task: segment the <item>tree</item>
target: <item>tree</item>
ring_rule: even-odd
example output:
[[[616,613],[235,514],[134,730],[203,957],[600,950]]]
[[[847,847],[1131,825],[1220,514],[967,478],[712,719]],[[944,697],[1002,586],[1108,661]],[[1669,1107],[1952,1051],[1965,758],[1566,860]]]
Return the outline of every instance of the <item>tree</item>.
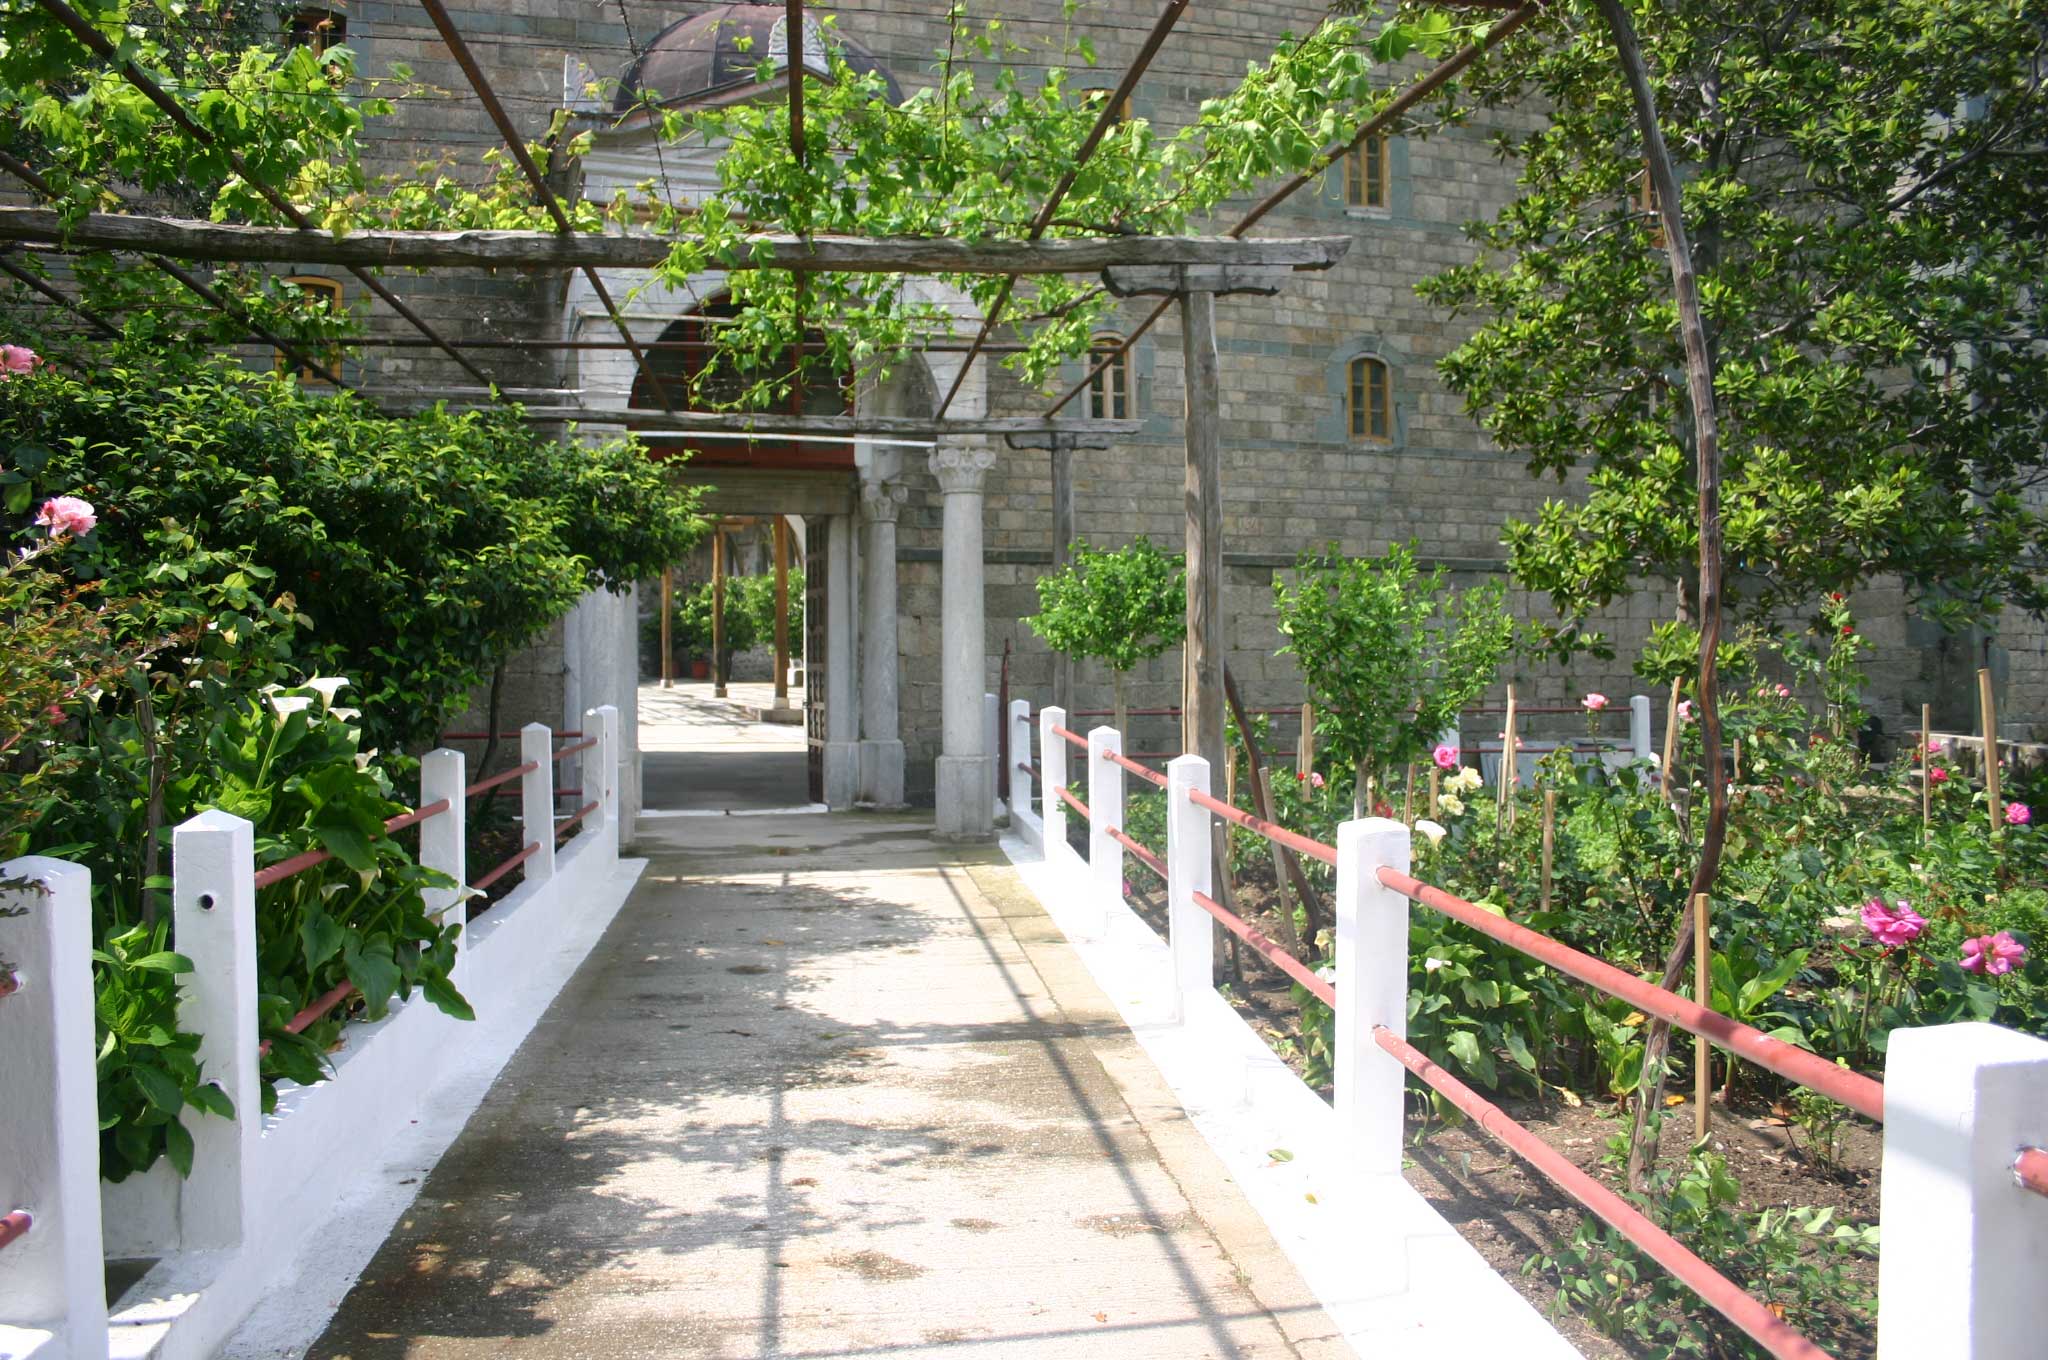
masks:
[[[1069,565],[1036,581],[1040,612],[1025,622],[1055,650],[1076,659],[1096,657],[1112,669],[1116,729],[1127,732],[1126,677],[1131,669],[1179,644],[1185,635],[1185,571],[1180,556],[1167,554],[1142,535],[1121,550],[1099,551],[1076,539]]]
[[[1515,628],[1503,605],[1504,590],[1497,583],[1461,591],[1446,591],[1443,567],[1421,576],[1411,546],[1395,545],[1381,559],[1346,559],[1332,546],[1320,555],[1305,553],[1296,565],[1299,583],[1293,590],[1277,577],[1273,586],[1285,653],[1295,657],[1317,706],[1317,733],[1325,748],[1354,771],[1353,816],[1365,816],[1367,783],[1377,774],[1425,756],[1463,708],[1488,687],[1514,639]]]
[[[1729,608],[1755,622],[1886,575],[1901,578],[1924,612],[1952,626],[1987,618],[2007,603],[2041,612],[2048,527],[2036,490],[2048,471],[2048,353],[2041,348],[2048,281],[2048,177],[2039,173],[2048,122],[2037,57],[2048,40],[2048,15],[2016,0],[1796,0],[1767,17],[1701,0],[1667,0],[1635,10],[1659,118],[1679,166],[1721,419]],[[1646,145],[1608,24],[1567,17],[1557,41],[1507,52],[1480,77],[1483,104],[1540,99],[1551,115],[1538,131],[1502,135],[1501,152],[1520,168],[1520,195],[1475,235],[1488,253],[1427,283],[1424,296],[1486,320],[1441,366],[1445,378],[1503,447],[1522,453],[1536,475],[1586,474],[1585,491],[1507,529],[1511,569],[1522,584],[1549,594],[1558,616],[1548,638],[1560,651],[1605,644],[1588,626],[1593,613],[1653,580],[1673,584],[1677,628],[1697,622],[1694,424],[1655,194],[1646,191]]]

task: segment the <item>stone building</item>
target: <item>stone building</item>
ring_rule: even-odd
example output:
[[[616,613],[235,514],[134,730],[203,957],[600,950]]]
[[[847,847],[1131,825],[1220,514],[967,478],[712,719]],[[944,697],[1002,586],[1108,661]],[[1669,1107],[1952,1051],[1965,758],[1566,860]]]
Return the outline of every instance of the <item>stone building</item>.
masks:
[[[1468,581],[1502,573],[1501,523],[1564,491],[1528,479],[1519,460],[1494,448],[1435,377],[1435,365],[1468,331],[1414,296],[1419,279],[1472,256],[1459,224],[1495,212],[1512,186],[1487,141],[1499,124],[1485,117],[1427,140],[1393,135],[1262,223],[1269,235],[1351,234],[1355,243],[1336,270],[1295,276],[1281,296],[1220,303],[1228,661],[1252,705],[1297,702],[1302,690],[1272,622],[1272,578],[1312,545],[1369,553],[1406,539]],[[980,525],[985,648],[981,684],[994,691],[1005,651],[1012,694],[1049,700],[1053,659],[1021,620],[1037,607],[1032,583],[1053,558],[1048,456],[978,440],[951,447],[655,439],[695,451],[685,476],[711,486],[716,511],[800,522],[814,594],[811,668],[820,790],[828,801],[951,802],[961,786],[941,790],[943,559],[948,499]],[[650,178],[684,200],[713,184],[716,147],[661,145],[619,92],[650,87],[674,104],[783,97],[781,81],[756,84],[754,63],[787,52],[780,4],[502,2],[450,4],[456,22],[523,131],[539,137],[559,107],[597,135],[591,152],[562,175],[594,199]],[[452,334],[508,346],[475,354],[501,384],[611,408],[650,405],[647,385],[583,278],[573,275],[486,278],[441,274],[400,281],[417,307]],[[1140,533],[1177,548],[1182,534],[1181,341],[1171,311],[1087,402],[1143,424],[1109,452],[1076,454],[1077,532],[1095,544],[1119,544]],[[1953,731],[1972,728],[1967,677],[1986,655],[2003,683],[2009,735],[2027,735],[2048,716],[2048,655],[2039,629],[2014,629],[2001,641],[1943,638],[1891,593],[1872,591],[1862,617],[1879,650],[1875,708],[1892,733],[1915,724],[1922,701]],[[401,101],[396,117],[373,123],[379,169],[445,161],[472,168],[500,140],[420,8],[360,0],[302,14],[300,22],[348,41],[369,77],[401,66],[445,94]],[[1288,33],[1314,27],[1324,4],[1245,0],[1188,14],[1138,87],[1129,113],[1170,132]],[[607,697],[633,709],[635,602],[594,597],[521,661],[516,716],[571,717]],[[880,69],[904,92],[930,82],[947,6],[842,0],[831,32],[857,67]],[[1564,704],[1590,688],[1622,695],[1641,688],[1626,668],[1645,629],[1673,611],[1669,588],[1644,590],[1605,623],[1621,660],[1525,669],[1515,677],[1523,703]],[[715,319],[724,281],[710,274],[671,291],[624,272],[606,280],[641,343],[696,335]],[[413,334],[375,305],[372,345],[350,365],[383,390],[457,396],[475,381],[430,346],[387,343]],[[901,365],[886,389],[851,394],[859,414],[927,414],[955,377],[960,355],[936,352]],[[1076,84],[1112,88],[1144,39],[1152,12],[1098,2],[1080,12],[1100,59]],[[950,414],[1039,415],[1048,402],[987,359],[977,361]],[[975,17],[1002,13],[1023,50],[1002,59],[1031,66],[1066,23],[1055,0],[976,3]],[[1177,704],[1180,658],[1171,652],[1136,676],[1134,707]],[[1076,706],[1106,707],[1107,675],[1079,674]],[[848,394],[832,389],[807,396],[807,410],[847,410]],[[531,340],[578,342],[586,348],[517,348]]]

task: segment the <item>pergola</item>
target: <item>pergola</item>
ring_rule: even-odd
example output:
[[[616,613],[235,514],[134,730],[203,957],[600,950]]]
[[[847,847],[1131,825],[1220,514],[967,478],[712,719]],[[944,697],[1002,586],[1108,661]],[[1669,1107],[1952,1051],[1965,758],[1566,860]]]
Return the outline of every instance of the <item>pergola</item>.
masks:
[[[1138,423],[1064,418],[1060,413],[1172,308],[1179,311],[1185,380],[1185,545],[1188,577],[1183,746],[1220,766],[1224,753],[1219,363],[1214,323],[1217,296],[1276,293],[1292,271],[1329,269],[1346,253],[1349,237],[1252,238],[1256,223],[1352,149],[1391,125],[1534,17],[1541,1],[1462,0],[1466,7],[1507,11],[1483,35],[1410,85],[1348,137],[1325,148],[1309,168],[1272,190],[1223,236],[1046,238],[1060,203],[1192,0],[1168,0],[1068,170],[1021,239],[983,241],[758,235],[745,259],[726,268],[897,275],[992,275],[1005,280],[932,418],[683,411],[655,381],[658,409],[609,409],[569,402],[527,406],[529,419],[628,425],[638,429],[909,441],[930,445],[929,465],[943,496],[943,729],[936,784],[940,834],[986,836],[990,821],[981,707],[985,680],[982,487],[996,452],[967,440],[1001,436],[1013,450],[1043,450],[1051,457],[1054,567],[1065,562],[1073,534],[1073,454],[1133,433]],[[593,341],[466,342],[441,335],[370,271],[381,268],[582,271],[619,333],[645,371],[648,344],[633,337],[597,272],[600,268],[651,268],[668,258],[669,241],[659,236],[576,232],[441,0],[420,0],[556,227],[555,231],[360,231],[341,238],[322,230],[230,151],[230,161],[290,226],[233,225],[136,214],[91,214],[68,222],[44,208],[0,208],[0,242],[62,252],[117,251],[137,254],[249,329],[249,337],[340,383],[325,365],[249,320],[232,302],[172,261],[318,263],[345,267],[419,334],[417,341],[381,341],[440,349],[482,385],[479,398],[500,397],[471,352],[497,347],[568,348]],[[988,350],[1013,284],[1023,275],[1095,273],[1116,296],[1157,296],[1158,305],[1040,417],[948,418],[974,359]],[[217,145],[179,102],[63,0],[37,2],[200,145]],[[899,487],[876,481],[861,488],[865,511],[892,568]],[[863,714],[878,740],[896,740],[894,664],[877,671]],[[895,655],[894,571],[866,640],[871,660]],[[105,334],[115,329],[30,273],[0,258],[0,268]],[[792,154],[804,157],[802,61],[787,61]],[[828,708],[828,746],[853,741],[850,698]],[[0,166],[41,194],[50,188],[34,168],[0,152]],[[788,33],[801,33],[803,0],[787,0]],[[1066,702],[1071,678],[1062,670],[1055,698]],[[851,668],[851,650],[827,663]]]

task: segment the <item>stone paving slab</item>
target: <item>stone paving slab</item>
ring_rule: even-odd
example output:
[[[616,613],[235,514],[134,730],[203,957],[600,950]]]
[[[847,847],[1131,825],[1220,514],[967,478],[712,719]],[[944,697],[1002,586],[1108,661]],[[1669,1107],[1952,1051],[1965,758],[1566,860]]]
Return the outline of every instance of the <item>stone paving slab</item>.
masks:
[[[1188,1155],[1176,1112],[1112,1072],[1129,1041],[1111,1008],[1075,985],[1063,942],[993,850],[935,846],[927,823],[902,816],[676,819],[642,825],[649,870],[608,934],[511,1063],[309,1354],[324,1358],[937,1356],[1044,1357],[1269,1357],[1327,1355],[1326,1324],[1226,1183],[1183,1194],[1180,1178],[1212,1170]]]

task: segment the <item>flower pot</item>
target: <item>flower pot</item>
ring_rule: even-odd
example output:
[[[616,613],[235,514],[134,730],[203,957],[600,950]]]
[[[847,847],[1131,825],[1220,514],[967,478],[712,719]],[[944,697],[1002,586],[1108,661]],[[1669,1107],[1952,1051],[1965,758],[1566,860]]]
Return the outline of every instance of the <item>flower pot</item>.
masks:
[[[710,672],[709,658],[697,657],[691,660],[689,668],[690,678],[700,680],[709,678]]]

